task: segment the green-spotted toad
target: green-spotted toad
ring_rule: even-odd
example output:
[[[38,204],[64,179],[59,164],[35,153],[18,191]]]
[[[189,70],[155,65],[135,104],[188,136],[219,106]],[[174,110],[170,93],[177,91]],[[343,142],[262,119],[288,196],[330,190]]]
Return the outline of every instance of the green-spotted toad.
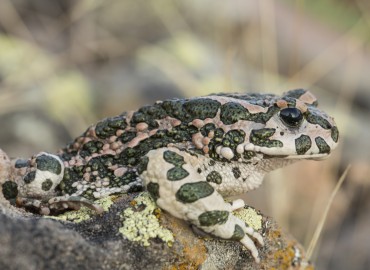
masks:
[[[94,201],[112,194],[121,194],[147,189],[159,207],[174,216],[187,221],[198,228],[219,238],[239,241],[250,250],[255,260],[259,261],[258,251],[254,241],[263,246],[262,236],[233,214],[232,211],[245,206],[241,199],[226,204],[223,197],[241,194],[258,187],[266,173],[300,159],[320,159],[327,156],[336,147],[338,140],[338,130],[332,118],[317,108],[317,100],[308,90],[296,89],[279,96],[268,94],[215,94],[203,97],[160,101],[151,106],[144,106],[138,110],[105,119],[90,127],[80,136],[56,154],[40,153],[29,159],[15,159],[11,165],[17,176],[3,183],[3,194],[10,201],[29,210],[38,211],[42,214],[49,214],[69,208],[77,208],[83,203],[99,212],[101,208],[95,205]]]

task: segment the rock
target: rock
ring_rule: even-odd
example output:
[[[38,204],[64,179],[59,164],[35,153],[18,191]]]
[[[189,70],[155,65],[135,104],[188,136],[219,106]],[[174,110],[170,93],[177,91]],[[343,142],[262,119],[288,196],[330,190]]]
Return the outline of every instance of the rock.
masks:
[[[187,223],[159,210],[146,191],[118,196],[113,196],[97,201],[106,210],[99,215],[84,207],[77,211],[70,211],[56,217],[42,216],[26,212],[9,204],[2,195],[0,184],[0,269],[201,269],[299,269],[313,269],[311,265],[305,261],[303,249],[298,242],[282,232],[281,228],[270,218],[264,216],[250,206],[239,211],[238,215],[265,237],[265,247],[259,247],[261,261],[260,265],[256,264],[249,252],[238,242],[215,239],[204,235],[200,236],[195,234]],[[4,158],[4,162],[0,162],[1,184],[7,176],[6,172],[8,159]]]

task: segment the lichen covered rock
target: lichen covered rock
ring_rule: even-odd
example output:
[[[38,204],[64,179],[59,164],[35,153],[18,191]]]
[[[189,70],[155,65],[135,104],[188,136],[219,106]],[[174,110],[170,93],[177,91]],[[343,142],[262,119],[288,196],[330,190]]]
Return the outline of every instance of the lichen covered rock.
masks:
[[[264,236],[265,244],[260,250],[261,262],[258,266],[248,251],[238,242],[228,241],[216,239],[204,234],[198,235],[187,223],[168,214],[158,208],[147,192],[140,192],[105,198],[96,202],[105,210],[99,215],[92,210],[84,207],[79,210],[66,212],[58,216],[43,216],[31,214],[22,209],[11,206],[0,191],[0,269],[161,269],[297,269],[301,266],[305,269],[312,269],[310,265],[305,261],[303,249],[295,240],[285,235],[273,220],[264,216],[253,208],[246,207],[235,212],[236,215]],[[7,165],[9,161],[5,153],[1,152],[0,172],[2,184],[12,172]]]

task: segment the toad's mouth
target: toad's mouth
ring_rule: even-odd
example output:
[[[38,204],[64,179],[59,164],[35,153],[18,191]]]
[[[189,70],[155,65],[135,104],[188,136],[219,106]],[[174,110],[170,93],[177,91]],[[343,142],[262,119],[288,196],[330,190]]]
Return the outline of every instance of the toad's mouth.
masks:
[[[329,157],[330,155],[330,153],[324,153],[320,154],[316,154],[300,155],[293,155],[284,157],[284,158],[289,159],[299,159],[314,160],[316,161],[323,160]]]
[[[317,160],[323,160],[330,156],[330,154],[321,154],[303,155],[272,155],[274,156],[266,155],[265,153],[265,157],[277,158],[288,159],[303,159],[319,161]]]
[[[260,146],[249,143],[244,146],[244,150],[247,151],[251,151],[257,154],[261,155],[265,158],[275,158],[286,159],[299,160],[303,159],[312,160],[321,160],[326,159],[329,155],[330,157],[331,149],[328,151],[324,153],[317,153],[309,151],[307,153],[303,154],[298,154],[296,149],[273,148]]]
[[[261,152],[256,152],[256,154],[261,154],[265,157],[263,158],[277,158],[284,159],[297,160],[301,160],[301,159],[318,161],[323,160],[329,157],[330,155],[330,153],[315,154],[299,155],[271,155]]]

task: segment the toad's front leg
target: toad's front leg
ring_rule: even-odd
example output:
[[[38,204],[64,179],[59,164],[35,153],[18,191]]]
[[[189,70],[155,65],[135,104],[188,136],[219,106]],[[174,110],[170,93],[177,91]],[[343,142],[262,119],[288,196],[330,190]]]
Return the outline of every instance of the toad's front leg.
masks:
[[[176,148],[161,148],[163,149],[152,150],[143,158],[139,167],[139,172],[146,185],[147,189],[156,202],[159,207],[174,216],[187,221],[204,231],[217,237],[224,239],[240,241],[252,254],[256,262],[260,261],[255,243],[252,239],[256,240],[260,245],[263,245],[263,240],[261,235],[256,232],[243,221],[232,214],[232,210],[242,207],[243,203],[238,200],[231,204],[225,202],[223,198],[195,169],[192,165],[197,157]]]

